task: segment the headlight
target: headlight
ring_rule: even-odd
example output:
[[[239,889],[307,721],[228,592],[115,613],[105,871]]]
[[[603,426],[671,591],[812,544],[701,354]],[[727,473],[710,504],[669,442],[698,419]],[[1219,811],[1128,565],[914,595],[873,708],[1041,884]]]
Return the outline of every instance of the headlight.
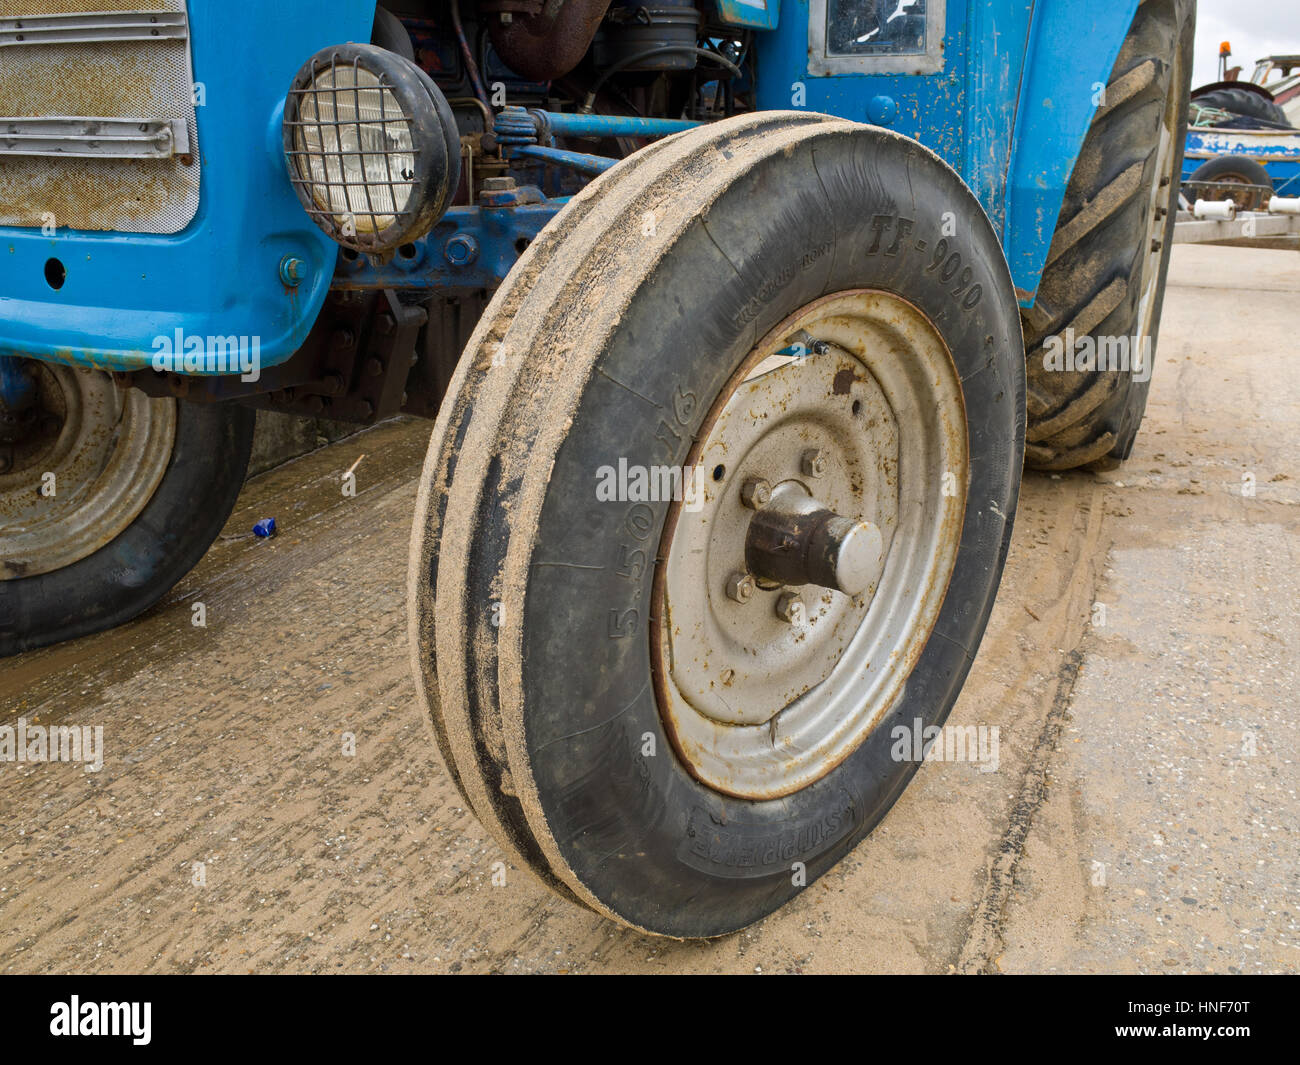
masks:
[[[460,179],[459,137],[450,108],[437,86],[418,66],[403,57],[371,45],[347,44],[318,51],[297,73],[285,102],[284,145],[291,181],[307,213],[336,242],[362,252],[384,253],[427,233],[449,207]]]

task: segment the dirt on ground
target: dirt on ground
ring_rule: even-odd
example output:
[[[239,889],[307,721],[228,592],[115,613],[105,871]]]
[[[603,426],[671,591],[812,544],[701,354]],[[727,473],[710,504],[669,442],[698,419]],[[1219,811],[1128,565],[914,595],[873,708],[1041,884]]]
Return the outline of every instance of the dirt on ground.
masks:
[[[220,542],[158,608],[118,631],[0,662],[0,723],[103,726],[104,765],[0,763],[0,972],[1276,972],[1300,969],[1297,664],[1300,659],[1300,374],[1296,361],[1300,259],[1294,252],[1178,246],[1146,420],[1131,461],[1111,473],[1027,474],[999,604],[951,723],[998,727],[998,768],[958,762],[927,764],[870,839],[787,907],[749,930],[714,942],[677,943],[637,935],[551,895],[520,868],[492,878],[502,853],[462,804],[427,736],[410,677],[404,597],[411,514],[429,433],[427,422],[388,423],[251,480]],[[281,535],[261,542],[250,531],[259,518],[276,517]],[[355,465],[356,497],[341,493],[342,473]]]

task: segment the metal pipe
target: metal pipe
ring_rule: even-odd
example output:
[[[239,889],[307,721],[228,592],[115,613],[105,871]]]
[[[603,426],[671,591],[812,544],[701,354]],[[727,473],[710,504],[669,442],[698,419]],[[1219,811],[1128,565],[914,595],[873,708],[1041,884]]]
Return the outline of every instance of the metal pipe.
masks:
[[[484,121],[484,133],[492,133],[494,121],[494,113],[489,105],[476,97],[453,97],[448,99],[449,105],[456,106],[472,105],[477,107],[483,115]]]
[[[468,76],[476,95],[485,107],[490,110],[490,101],[482,82],[480,73],[467,39],[459,10],[459,0],[451,0],[450,5],[451,21],[465,62]]]
[[[591,175],[598,175],[615,166],[620,160],[536,145],[514,146],[510,153],[512,157],[525,157],[538,159]]]
[[[650,118],[631,116],[541,112],[552,134],[560,136],[591,137],[619,137],[648,138],[666,136],[700,126],[700,122],[689,120]]]
[[[530,81],[548,82],[569,74],[585,56],[612,0],[554,0],[544,5],[541,14],[516,16],[506,23],[495,20],[489,22],[489,36],[497,54],[511,70]]]

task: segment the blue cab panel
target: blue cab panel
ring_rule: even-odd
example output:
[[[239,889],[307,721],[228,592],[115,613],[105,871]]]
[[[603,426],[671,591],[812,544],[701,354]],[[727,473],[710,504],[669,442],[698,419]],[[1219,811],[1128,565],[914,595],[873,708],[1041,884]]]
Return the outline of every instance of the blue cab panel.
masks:
[[[807,109],[886,126],[922,142],[957,170],[976,194],[1003,239],[1013,278],[1024,304],[1030,302],[1038,284],[1070,176],[1098,102],[1098,87],[1105,85],[1137,8],[1137,0],[915,0],[897,8],[913,13],[910,27],[885,37],[887,26],[836,31],[842,0],[785,0],[780,33],[758,35],[759,105],[765,109]]]

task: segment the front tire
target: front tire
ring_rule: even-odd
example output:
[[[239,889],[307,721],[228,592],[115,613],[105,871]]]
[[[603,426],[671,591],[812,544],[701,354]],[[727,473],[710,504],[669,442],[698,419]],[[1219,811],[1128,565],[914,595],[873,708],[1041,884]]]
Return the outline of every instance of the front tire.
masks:
[[[433,433],[413,529],[410,595],[414,668],[436,741],[466,801],[511,857],[562,895],[641,931],[677,937],[713,937],[746,926],[781,906],[851,850],[888,811],[918,766],[895,756],[894,726],[941,724],[962,687],[994,602],[1012,524],[1023,458],[1023,344],[1010,276],[996,236],[974,197],[938,157],[900,135],[823,116],[764,112],[677,135],[618,165],[577,196],[532,245],[488,308],[461,362]],[[825,403],[825,425],[749,396],[754,423],[831,450],[839,427],[854,416],[864,448],[844,477],[781,445],[785,485],[831,494],[884,531],[883,574],[866,594],[865,616],[884,598],[893,559],[947,559],[927,580],[934,609],[894,612],[898,652],[863,662],[831,646],[807,694],[838,694],[851,743],[813,728],[825,750],[785,776],[781,765],[750,762],[732,778],[701,753],[664,684],[661,649],[693,586],[671,573],[684,499],[600,498],[601,468],[705,469],[706,501],[726,521],[742,520],[746,461],[736,437],[718,439],[720,405],[737,385],[783,374],[793,390],[810,374],[805,403]],[[909,448],[907,430],[926,440],[925,421],[904,376],[946,381],[935,418],[952,418],[942,446]],[[735,708],[776,745],[796,698],[773,716],[756,695]],[[729,609],[724,570],[703,569],[693,589],[701,607]],[[782,593],[759,587],[761,630],[745,636],[791,647],[769,615]],[[853,608],[844,593],[815,588],[808,612]],[[914,328],[928,338],[924,373],[907,340]],[[961,237],[942,236],[944,212],[959,211]],[[808,329],[823,334],[806,343],[801,368],[788,361]],[[727,565],[743,566],[744,550],[729,542]],[[732,419],[742,436],[751,418]]]
[[[33,434],[14,447],[17,457],[0,478],[0,657],[100,632],[127,622],[152,606],[194,567],[219,534],[242,487],[250,455],[255,417],[253,411],[229,405],[197,405],[118,391],[107,374],[42,364],[37,370],[44,411],[34,420]]]

